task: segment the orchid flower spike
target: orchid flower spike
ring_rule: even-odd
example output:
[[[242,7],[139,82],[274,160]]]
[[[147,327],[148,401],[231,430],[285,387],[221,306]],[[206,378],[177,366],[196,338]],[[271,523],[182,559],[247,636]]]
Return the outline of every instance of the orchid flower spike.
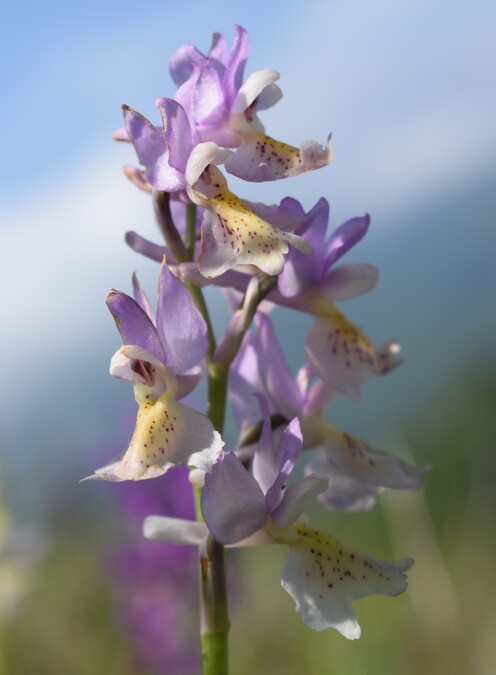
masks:
[[[110,371],[113,376],[133,382],[138,411],[135,430],[127,451],[115,461],[99,469],[88,478],[113,481],[140,480],[160,476],[173,466],[185,464],[207,471],[213,466],[224,443],[208,417],[177,401],[193,390],[202,375],[201,362],[207,350],[206,324],[185,287],[169,270],[164,259],[159,276],[157,313],[153,314],[148,301],[135,276],[134,299],[119,291],[112,291],[107,298],[107,303],[125,344],[112,358]]]

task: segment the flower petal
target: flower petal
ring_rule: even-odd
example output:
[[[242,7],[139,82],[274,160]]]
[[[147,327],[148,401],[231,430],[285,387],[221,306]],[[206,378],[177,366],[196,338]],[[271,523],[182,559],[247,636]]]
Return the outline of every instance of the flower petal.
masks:
[[[146,350],[151,353],[154,357],[163,363],[165,358],[164,353],[159,336],[155,327],[149,317],[133,298],[119,291],[113,290],[107,296],[107,305],[114,318],[115,322],[123,341],[127,345],[134,345]]]
[[[248,109],[263,92],[267,88],[280,78],[280,74],[275,70],[270,68],[266,68],[255,72],[250,75],[239,89],[230,111],[233,116],[241,113]]]
[[[318,316],[306,339],[305,354],[318,375],[333,388],[355,400],[360,400],[360,386],[366,382],[372,375],[384,375],[398,365],[399,361],[396,355],[399,350],[397,343],[390,343],[381,349],[377,349],[364,334],[345,317],[339,310],[335,309],[326,316]]]
[[[287,364],[276,336],[271,320],[265,315],[258,313],[255,319],[258,331],[260,346],[258,353],[261,374],[267,394],[279,412],[289,420],[299,413],[303,405],[303,397],[295,379]]]
[[[174,396],[175,392],[168,389],[155,400],[150,388],[143,385],[135,385],[135,396],[139,406],[134,434],[127,450],[121,459],[99,469],[89,478],[94,479],[117,481],[150,479],[161,475],[173,466],[182,465],[191,465],[206,471],[210,471],[224,444],[220,436],[207,417],[175,400]]]
[[[259,133],[250,135],[244,138],[240,146],[225,162],[226,171],[238,177],[253,182],[271,181],[298,175],[307,171],[325,166],[332,161],[332,152],[329,138],[326,146],[321,146],[314,141],[306,141],[299,149]]]
[[[267,508],[272,512],[281,499],[284,499],[284,490],[288,479],[301,452],[303,440],[300,425],[298,418],[294,418],[286,428],[282,431],[276,455],[276,459],[278,472],[273,484],[267,492],[266,497]],[[265,425],[269,428],[270,421],[266,418]]]
[[[321,475],[328,477],[328,489],[317,497],[324,505],[333,510],[354,512],[370,510],[376,504],[376,498],[383,488],[371,485],[342,474],[336,467],[332,467],[324,451],[317,452],[305,467],[305,474]]]
[[[188,290],[171,272],[164,261],[161,268],[159,279],[157,310],[157,329],[163,348],[167,365],[174,374],[184,373],[199,363],[203,358],[208,348],[207,327]]]
[[[335,301],[344,301],[368,292],[374,288],[379,275],[377,270],[373,265],[362,263],[357,263],[338,266],[328,274],[322,287],[322,292]]]
[[[139,168],[132,165],[124,165],[122,168],[125,176],[137,187],[143,191],[148,193],[152,191],[152,187],[146,179],[144,172]]]
[[[168,165],[169,151],[161,129],[157,129],[144,117],[128,106],[123,106],[124,117],[127,131],[137,153],[140,163],[144,168],[144,177],[155,189],[170,192],[175,192],[185,188],[184,176],[175,169]]]
[[[160,360],[156,359],[151,353],[140,347],[133,345],[124,345],[112,356],[110,367],[110,374],[114,377],[138,384],[145,384],[153,389],[156,396],[162,394],[166,387],[168,382],[172,382],[172,386],[175,386],[167,369]]]
[[[315,476],[308,476],[293,483],[285,489],[283,496],[281,500],[273,512],[271,518],[275,525],[282,528],[288,526],[296,521],[302,514],[310,501],[312,501],[319,495],[326,490],[328,483],[328,479]]]
[[[199,137],[195,129],[191,125],[187,115],[184,109],[178,102],[173,99],[167,98],[157,98],[155,104],[156,109],[161,113],[163,124],[163,134],[169,150],[168,162],[171,167],[179,172],[179,174],[184,175],[189,157],[195,145],[199,142]]]
[[[134,298],[137,303],[146,314],[153,324],[155,319],[153,310],[152,310],[148,299],[139,281],[136,273],[133,273],[132,277],[133,291]]]
[[[431,470],[429,466],[417,468],[410,465],[401,459],[371,446],[363,441],[328,424],[325,434],[325,446],[324,450],[328,463],[326,474],[332,474],[336,466],[340,473],[369,485],[399,489],[415,490],[420,487],[422,476]]]
[[[329,267],[332,265],[365,236],[370,224],[370,218],[369,213],[362,217],[356,217],[347,221],[335,230],[328,241],[325,248],[326,266]]]
[[[285,297],[293,297],[321,284],[327,269],[323,256],[325,235],[329,218],[329,206],[328,201],[322,198],[317,203],[305,216],[297,231],[299,235],[304,236],[314,250],[314,254],[311,259],[302,255],[298,250],[291,249],[286,259],[284,269],[278,280],[278,288]]]
[[[215,165],[222,164],[232,151],[226,149],[222,149],[214,142],[208,141],[196,145],[191,152],[186,168],[185,175],[187,181],[189,185],[195,187],[195,185],[209,165]],[[218,187],[226,185],[226,180],[221,174],[216,172],[215,177],[215,182],[222,184],[212,186],[209,191],[212,195],[216,193]],[[207,188],[213,181],[209,180],[203,185]]]
[[[208,55],[209,58],[217,60],[219,63],[225,66],[227,62],[229,54],[229,50],[225,39],[222,34],[218,33],[213,33],[212,38],[212,45]]]
[[[318,631],[335,627],[346,639],[356,639],[360,637],[360,628],[351,604],[354,600],[374,594],[393,596],[401,593],[406,589],[407,581],[405,573],[413,563],[412,558],[393,563],[381,561],[353,552],[331,536],[323,532],[301,523],[297,523],[291,526],[298,538],[290,547],[281,578],[282,587],[296,600],[296,611],[301,612],[303,620],[308,626]]]
[[[276,455],[273,438],[270,416],[270,410],[267,400],[264,395],[256,394],[255,397],[257,400],[262,417],[263,423],[259,441],[257,445],[253,460],[253,476],[258,483],[265,496],[278,478],[280,467]],[[272,509],[273,504],[269,504],[266,500],[269,513]],[[278,494],[281,489],[279,485]]]
[[[128,231],[125,236],[125,240],[128,246],[133,250],[157,262],[161,263],[167,251],[166,247],[151,242],[140,235],[133,231]]]
[[[166,542],[179,545],[200,545],[208,534],[207,526],[203,523],[199,522],[160,516],[149,516],[145,518],[143,525],[143,533],[146,539]]]
[[[215,59],[208,58],[192,45],[188,44],[179,48],[172,56],[170,60],[170,72],[175,83],[180,87],[191,78],[195,80],[194,106],[196,123],[219,121],[227,111],[227,107],[221,83],[225,70],[224,66]]]
[[[226,69],[222,84],[227,99],[231,105],[238,90],[239,90],[243,79],[244,69],[249,53],[249,40],[247,32],[240,25],[235,25],[235,32],[233,42],[226,65]]]
[[[221,455],[211,473],[207,473],[205,477],[205,485],[202,492],[201,505],[203,516],[208,527],[215,539],[224,544],[233,544],[247,538],[263,526],[267,520],[268,515],[266,509],[264,496],[257,482],[243,466],[234,454],[229,452]]]
[[[241,347],[230,369],[229,376],[229,393],[235,419],[239,429],[242,430],[255,424],[259,418],[259,407],[253,394],[264,394],[264,387],[259,370],[258,348],[259,344],[257,337],[252,333],[248,332],[245,336]]]
[[[218,276],[235,266],[240,264],[255,265],[266,274],[277,275],[283,270],[284,258],[290,244],[307,253],[311,253],[311,247],[304,239],[293,234],[284,232],[274,227],[254,214],[238,197],[228,190],[221,173],[213,167],[209,167],[209,182],[206,186],[198,181],[189,195],[196,201],[207,208],[202,225],[202,253],[199,259],[199,269],[203,275],[210,278]],[[211,185],[217,190],[214,195],[202,197],[202,192],[211,191]]]

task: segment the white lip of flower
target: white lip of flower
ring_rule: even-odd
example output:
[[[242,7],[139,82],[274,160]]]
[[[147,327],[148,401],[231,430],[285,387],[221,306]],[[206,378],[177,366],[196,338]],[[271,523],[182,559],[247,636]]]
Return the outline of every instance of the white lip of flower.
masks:
[[[281,528],[268,521],[265,526],[246,539],[230,546],[234,548],[275,543],[287,545],[289,549],[281,577],[281,585],[293,598],[305,624],[318,632],[333,627],[349,640],[360,638],[361,631],[351,604],[354,600],[374,594],[393,596],[402,593],[407,588],[407,578],[405,573],[415,562],[410,558],[395,562],[386,562],[354,552],[330,535],[310,526],[302,518],[291,525]],[[208,533],[208,529],[204,523],[150,515],[144,522],[144,536],[149,539],[184,545],[201,545]]]
[[[126,452],[111,463],[99,469],[87,479],[116,481],[150,479],[161,475],[176,465],[190,465],[206,471],[211,469],[223,447],[224,442],[207,417],[191,408],[176,401],[177,381],[166,367],[145,350],[134,346],[126,345],[115,354],[111,363],[111,373],[115,376],[131,380],[134,384],[135,398],[139,406],[134,433]]]

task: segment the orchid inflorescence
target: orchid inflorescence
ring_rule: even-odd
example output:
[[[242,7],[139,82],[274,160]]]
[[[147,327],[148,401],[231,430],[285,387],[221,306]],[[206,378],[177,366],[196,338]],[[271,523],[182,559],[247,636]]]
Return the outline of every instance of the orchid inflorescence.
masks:
[[[419,469],[333,426],[324,415],[329,404],[341,395],[359,400],[361,386],[373,375],[385,375],[401,363],[395,341],[377,347],[341,312],[336,303],[366,293],[376,285],[377,271],[371,264],[339,264],[340,258],[363,238],[371,223],[368,215],[350,219],[328,236],[329,204],[322,198],[308,212],[291,196],[272,206],[249,202],[230,192],[225,172],[250,182],[279,180],[328,165],[333,157],[329,138],[324,145],[308,140],[298,148],[268,137],[257,114],[281,99],[277,71],[266,68],[242,79],[249,49],[247,33],[237,25],[230,50],[223,36],[215,33],[208,56],[187,44],[171,57],[170,72],[178,88],[174,97],[156,99],[157,120],[152,122],[128,106],[123,106],[125,127],[115,132],[115,139],[132,143],[140,166],[125,166],[125,175],[139,188],[150,194],[165,243],[154,243],[131,231],[125,240],[136,251],[160,263],[157,306],[155,311],[134,274],[132,296],[113,290],[106,299],[124,344],[111,360],[111,375],[132,382],[138,409],[135,430],[126,452],[89,478],[116,481],[152,479],[183,464],[191,468],[190,480],[198,496],[197,521],[150,515],[144,521],[144,534],[151,539],[199,546],[203,585],[204,661],[209,659],[208,635],[227,633],[227,621],[216,620],[216,608],[226,603],[219,588],[223,548],[279,543],[289,547],[281,581],[308,626],[317,630],[333,627],[349,639],[359,638],[360,630],[351,601],[372,594],[395,595],[405,591],[410,558],[392,564],[356,553],[330,535],[311,526],[303,513],[315,498],[330,510],[370,510],[383,488],[416,490],[427,467]],[[273,305],[310,314],[315,320],[305,340],[305,363],[295,377],[283,356],[270,315]],[[222,339],[216,340],[202,290],[207,284],[224,288],[233,313]],[[226,403],[229,396],[239,433],[238,446],[226,451],[222,437]],[[208,416],[179,401],[192,392],[204,376],[208,382]],[[290,480],[296,462],[304,462],[302,478]],[[318,450],[305,462],[306,450]]]

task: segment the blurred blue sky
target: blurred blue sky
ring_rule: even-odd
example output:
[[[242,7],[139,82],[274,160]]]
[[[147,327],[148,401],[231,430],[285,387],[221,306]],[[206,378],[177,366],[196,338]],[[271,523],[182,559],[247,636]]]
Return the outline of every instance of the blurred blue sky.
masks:
[[[393,414],[433,388],[432,379],[489,346],[496,286],[495,251],[496,103],[493,68],[496,61],[496,5],[492,2],[441,2],[384,0],[292,3],[102,2],[84,2],[9,3],[3,10],[0,32],[1,122],[4,158],[0,168],[1,267],[3,282],[4,391],[0,413],[1,469],[8,472],[11,497],[26,511],[28,493],[42,512],[48,486],[63,481],[71,486],[92,467],[91,451],[119,442],[122,412],[132,396],[130,388],[107,375],[109,358],[120,342],[103,300],[110,287],[129,290],[131,272],[137,269],[147,288],[154,289],[157,267],[131,253],[123,243],[123,233],[130,228],[156,239],[149,199],[124,180],[119,166],[135,161],[131,149],[111,142],[112,131],[121,124],[120,104],[127,103],[153,119],[155,97],[175,94],[168,72],[168,57],[183,42],[192,42],[206,52],[213,30],[232,36],[234,22],[243,25],[250,33],[252,49],[246,72],[269,66],[280,71],[284,100],[262,116],[269,133],[295,145],[308,138],[323,141],[332,130],[336,161],[324,170],[272,185],[243,185],[241,195],[273,203],[290,193],[309,207],[323,194],[331,203],[334,227],[346,218],[368,211],[372,216],[371,234],[352,257],[378,264],[383,278],[374,294],[344,307],[378,340],[396,337],[404,344],[407,366],[389,380],[371,384],[362,409],[352,409],[371,425],[382,400]],[[303,337],[301,317],[290,319]]]

